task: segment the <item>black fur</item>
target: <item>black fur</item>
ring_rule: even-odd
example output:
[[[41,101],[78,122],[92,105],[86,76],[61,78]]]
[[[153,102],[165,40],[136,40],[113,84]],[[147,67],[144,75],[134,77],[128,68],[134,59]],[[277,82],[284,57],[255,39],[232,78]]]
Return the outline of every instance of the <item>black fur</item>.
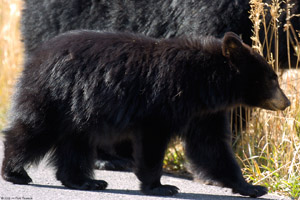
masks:
[[[159,0],[137,1],[85,0],[71,0],[67,1],[61,0],[25,0],[25,5],[22,17],[22,30],[26,52],[32,51],[41,41],[45,41],[59,34],[70,30],[81,29],[103,30],[126,31],[139,33],[158,38],[168,38],[186,34],[191,35],[212,35],[221,38],[225,32],[230,31],[234,32],[240,35],[247,44],[252,44],[250,39],[252,24],[249,18],[249,12],[250,8],[248,0],[207,0],[203,1],[181,0]],[[284,9],[280,17],[279,42],[279,47],[281,67],[287,67],[286,33],[283,29],[286,17]],[[300,14],[300,6],[298,0],[289,1],[294,5],[290,12],[293,14]],[[293,17],[291,21],[296,31],[300,29],[300,17]],[[264,32],[261,28],[261,38],[264,39]],[[270,21],[270,15],[267,11],[267,21]],[[293,56],[291,61],[296,62],[297,57]],[[281,8],[285,9],[285,4],[281,4]],[[270,3],[270,0],[265,1]]]
[[[47,152],[51,152],[51,160],[57,170],[56,177],[67,187],[81,189],[105,189],[107,182],[93,180],[93,166],[96,148],[110,146],[123,140],[130,140],[133,145],[134,170],[141,183],[141,189],[144,193],[154,195],[172,195],[177,193],[178,187],[160,184],[164,153],[170,139],[178,134],[186,143],[186,153],[196,174],[219,183],[223,186],[232,188],[234,192],[255,197],[267,193],[267,188],[246,183],[230,149],[230,133],[226,111],[239,104],[246,104],[250,106],[258,106],[269,109],[283,109],[289,105],[289,101],[279,88],[276,74],[262,57],[245,44],[233,33],[227,33],[222,41],[213,37],[203,37],[191,39],[183,38],[159,40],[143,36],[117,33],[102,33],[94,31],[75,31],[55,37],[38,48],[28,57],[14,97],[13,115],[10,126],[6,129],[5,154],[2,170],[2,175],[5,180],[19,184],[28,184],[31,180],[24,169],[27,164],[39,161]]]
[[[194,35],[211,35],[221,38],[228,31],[232,31],[240,35],[247,44],[252,44],[250,39],[252,23],[249,19],[249,1],[245,0],[209,0],[204,1],[180,0],[154,0],[140,1],[82,0],[25,0],[24,9],[22,13],[22,33],[24,41],[26,54],[32,52],[41,42],[46,41],[61,33],[71,30],[80,29],[107,30],[135,32],[140,33],[157,38],[170,38],[180,36],[185,34]],[[102,162],[97,162],[96,167],[102,169],[131,169],[131,158],[132,147],[126,142],[121,142],[115,146],[120,148],[99,149],[97,153]],[[287,67],[286,32],[283,31],[283,23],[285,20],[285,10],[280,17],[279,42],[279,51],[281,67]],[[300,13],[300,8],[299,1],[295,0],[290,0],[294,5],[291,11],[292,14]],[[290,20],[296,30],[300,30],[300,18],[295,17]],[[298,57],[292,56],[292,66],[296,66],[295,63]],[[261,29],[261,34],[260,38],[264,39],[263,29]],[[270,15],[267,15],[267,21],[270,21]],[[117,157],[110,155],[116,153]],[[120,156],[125,158],[120,159]]]

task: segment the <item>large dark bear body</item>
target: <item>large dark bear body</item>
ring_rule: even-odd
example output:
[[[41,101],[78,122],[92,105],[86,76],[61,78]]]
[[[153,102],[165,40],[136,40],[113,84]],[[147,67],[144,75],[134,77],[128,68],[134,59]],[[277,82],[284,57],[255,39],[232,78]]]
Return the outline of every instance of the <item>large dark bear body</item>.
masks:
[[[157,38],[169,38],[185,34],[208,35],[212,35],[221,38],[226,31],[231,31],[241,35],[245,43],[252,44],[250,39],[252,24],[249,18],[249,13],[250,9],[249,0],[215,0],[205,1],[179,0],[175,1],[171,0],[126,1],[96,0],[71,0],[67,1],[59,0],[26,0],[24,10],[22,14],[22,32],[24,40],[26,53],[32,51],[41,41],[45,41],[59,34],[70,30],[81,29],[103,30],[126,31],[140,33]],[[281,4],[283,11],[280,17],[279,40],[279,51],[281,66],[287,67],[286,33],[283,28],[286,16],[285,11],[285,4]],[[298,0],[289,0],[292,5],[291,14],[296,14],[300,13],[300,5]],[[300,29],[300,17],[292,17],[291,22],[296,30]],[[271,16],[267,11],[267,20],[269,23]],[[264,39],[264,32],[261,28],[261,39]],[[291,56],[295,64],[297,57]],[[270,3],[271,0],[264,1]]]
[[[141,182],[141,189],[145,194],[162,195],[171,195],[178,192],[175,186],[161,185],[160,181],[164,153],[171,138],[179,136],[186,142],[186,154],[195,173],[200,177],[217,182],[223,186],[231,188],[234,192],[255,197],[267,193],[266,187],[249,185],[244,179],[230,147],[230,133],[228,116],[226,111],[239,104],[243,104],[275,110],[284,109],[289,105],[289,101],[279,87],[276,74],[263,58],[244,43],[233,33],[227,33],[222,40],[211,37],[203,37],[192,39],[172,39],[158,40],[142,36],[117,33],[103,33],[92,31],[76,31],[58,36],[42,45],[27,60],[14,99],[11,123],[6,130],[5,153],[2,170],[2,175],[5,180],[19,184],[28,184],[31,180],[24,168],[28,164],[39,161],[47,152],[51,151],[51,159],[57,170],[56,177],[67,187],[81,189],[105,189],[107,182],[93,180],[93,165],[96,147],[109,146],[124,139],[132,141],[133,147],[134,171]]]
[[[82,29],[124,31],[139,33],[156,38],[170,38],[180,36],[185,34],[194,35],[211,35],[221,38],[228,31],[232,31],[239,34],[248,45],[252,44],[250,39],[252,23],[249,19],[249,12],[250,8],[248,0],[217,0],[203,1],[181,0],[174,1],[170,0],[127,1],[95,0],[71,0],[67,1],[59,0],[25,0],[24,9],[22,13],[22,34],[24,41],[26,54],[32,52],[41,42],[46,41],[61,33],[71,30]],[[110,148],[103,147],[98,149],[98,157],[102,161],[96,163],[97,168],[117,170],[124,169],[131,169],[131,159],[132,145],[130,141],[123,141]],[[281,66],[287,67],[286,32],[283,31],[283,24],[285,20],[285,11],[280,15],[281,27],[279,30],[279,53]],[[291,10],[291,14],[300,13],[300,6],[298,0],[289,0],[294,4]],[[296,30],[300,29],[300,18],[292,17],[291,21]],[[297,61],[297,57],[293,56],[293,64]],[[113,152],[117,152],[117,157],[112,156]],[[262,29],[261,39],[265,37]],[[271,16],[267,13],[267,22]],[[106,163],[105,159],[111,161]]]
[[[81,29],[127,31],[138,33],[157,38],[168,38],[185,34],[208,35],[223,37],[224,33],[228,31],[232,31],[242,35],[242,28],[250,32],[244,31],[243,39],[250,39],[251,33],[251,22],[248,17],[248,12],[250,8],[248,1],[241,0],[235,1],[230,0],[194,1],[179,0],[175,1],[171,0],[129,1],[116,1],[104,0],[100,1],[92,0],[88,1],[82,0],[72,0],[68,1],[56,0],[52,1],[44,0],[26,0],[24,10],[22,16],[22,31],[26,50],[31,51],[42,41],[48,40],[53,37],[68,30]]]

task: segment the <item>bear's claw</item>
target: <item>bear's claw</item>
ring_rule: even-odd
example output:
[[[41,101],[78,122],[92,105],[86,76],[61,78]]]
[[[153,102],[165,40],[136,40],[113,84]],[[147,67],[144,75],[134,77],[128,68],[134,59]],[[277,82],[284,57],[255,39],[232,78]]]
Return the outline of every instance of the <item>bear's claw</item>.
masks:
[[[24,169],[19,170],[18,172],[14,172],[10,171],[11,172],[5,172],[5,170],[2,174],[3,179],[7,181],[11,182],[15,184],[20,184],[25,185],[31,182],[32,182],[32,180]]]
[[[260,186],[256,186],[248,184],[248,185],[236,188],[233,188],[232,191],[234,193],[238,193],[245,196],[249,196],[253,198],[259,197],[263,195],[267,194],[268,190],[266,187]]]
[[[175,187],[177,186],[167,185],[161,185],[159,186],[151,189],[149,188],[145,189],[147,188],[142,189],[142,191],[143,193],[148,195],[163,196],[172,196],[178,193],[179,188]]]
[[[102,180],[98,180],[88,179],[90,180],[86,180],[80,183],[76,183],[68,181],[63,181],[62,184],[69,188],[83,190],[103,190],[107,187],[108,183]]]

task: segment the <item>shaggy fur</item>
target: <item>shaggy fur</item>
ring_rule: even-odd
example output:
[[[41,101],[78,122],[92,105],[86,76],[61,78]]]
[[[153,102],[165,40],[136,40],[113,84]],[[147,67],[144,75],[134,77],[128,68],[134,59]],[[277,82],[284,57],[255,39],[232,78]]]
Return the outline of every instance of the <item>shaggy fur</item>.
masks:
[[[201,177],[215,181],[226,187],[232,188],[233,192],[255,197],[265,194],[267,189],[260,186],[253,186],[245,182],[240,169],[234,158],[230,145],[230,131],[226,111],[237,105],[242,104],[276,110],[286,108],[290,103],[279,87],[276,74],[262,57],[245,44],[233,33],[227,33],[222,41],[213,37],[203,37],[191,39],[183,38],[159,40],[143,36],[117,33],[103,33],[92,31],[75,31],[58,36],[39,47],[27,60],[15,94],[10,127],[6,128],[5,155],[1,174],[5,180],[19,184],[28,184],[31,180],[24,168],[28,164],[39,161],[47,152],[51,152],[51,161],[57,169],[56,177],[67,187],[79,189],[104,189],[107,185],[106,181],[93,180],[93,165],[96,147],[110,146],[122,140],[130,140],[133,145],[134,171],[141,183],[141,189],[144,193],[154,195],[172,195],[177,193],[178,187],[167,185],[161,185],[160,180],[164,154],[169,140],[178,134],[186,143],[186,153],[196,174]]]
[[[24,7],[22,14],[22,33],[24,41],[26,54],[32,52],[41,42],[46,41],[61,33],[71,30],[82,29],[124,31],[140,33],[157,38],[170,38],[180,36],[185,34],[194,35],[212,35],[219,38],[223,36],[225,32],[232,31],[240,35],[247,44],[251,44],[250,36],[252,35],[251,29],[252,25],[249,19],[249,1],[245,0],[208,0],[204,1],[186,0],[168,0],[126,1],[96,0],[70,0],[66,1],[62,0],[25,0]],[[132,150],[132,146],[130,142],[126,141],[115,145],[114,148],[102,148],[97,151],[98,157],[101,161],[96,163],[96,167],[102,169],[123,170],[121,169],[131,170]],[[283,30],[283,23],[279,31],[279,51],[281,66],[287,67],[286,33]],[[300,13],[300,8],[299,1],[294,0],[289,1],[294,3],[291,13]],[[295,17],[290,20],[297,31],[300,29],[300,18]],[[284,11],[280,18],[281,23],[285,20],[285,14]],[[291,62],[293,67],[297,59],[294,55]],[[116,152],[117,157],[111,156]],[[263,33],[259,38],[264,38]],[[271,16],[267,15],[268,21]]]
[[[162,0],[132,1],[128,0],[122,1],[100,0],[70,0],[66,1],[62,0],[25,0],[25,7],[22,16],[22,30],[26,52],[32,51],[41,41],[45,41],[59,34],[71,30],[82,29],[125,31],[140,33],[157,38],[168,38],[186,34],[191,35],[212,35],[221,38],[228,31],[232,31],[240,35],[247,44],[252,44],[250,39],[252,23],[249,19],[249,12],[250,8],[248,0],[209,0],[204,1],[184,0]],[[283,67],[287,66],[286,32],[283,31],[283,24],[280,24],[279,35],[280,61]],[[292,14],[300,13],[300,6],[298,0],[290,0],[294,5],[291,11]],[[293,17],[291,21],[296,31],[300,29],[300,17]],[[284,23],[286,17],[284,11],[279,20]],[[293,56],[292,61],[296,62],[297,57]],[[261,37],[264,38],[263,29]],[[270,19],[269,13],[266,20]]]

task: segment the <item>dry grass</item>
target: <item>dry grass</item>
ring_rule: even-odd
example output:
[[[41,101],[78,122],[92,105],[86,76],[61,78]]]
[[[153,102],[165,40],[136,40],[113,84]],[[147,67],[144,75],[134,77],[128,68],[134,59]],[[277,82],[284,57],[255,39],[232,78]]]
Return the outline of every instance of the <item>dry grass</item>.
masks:
[[[1,60],[0,67],[0,130],[5,123],[5,118],[7,110],[9,106],[10,98],[12,92],[12,88],[19,73],[21,69],[22,62],[23,56],[23,49],[20,37],[19,24],[21,5],[21,0],[0,0],[0,12],[1,16],[0,20],[0,62]]]
[[[292,104],[289,108],[282,112],[274,112],[260,109],[256,109],[247,113],[246,129],[241,131],[242,137],[238,138],[237,143],[235,147],[236,153],[242,164],[244,173],[247,177],[248,181],[252,181],[255,184],[265,184],[272,191],[298,198],[300,194],[300,178],[299,174],[300,168],[300,107],[299,103],[300,79],[300,71],[297,70],[298,66],[291,66],[289,58],[289,68],[293,67],[296,69],[283,72],[279,68],[278,56],[279,40],[278,30],[284,27],[278,23],[278,19],[283,11],[280,7],[281,4],[288,4],[288,8],[292,8],[288,1],[273,0],[268,4],[261,0],[251,0],[251,7],[250,18],[253,23],[253,47],[259,51],[264,56],[277,72],[280,78],[280,82],[281,86],[290,99]],[[291,16],[289,10],[287,10],[287,17],[284,26],[288,40],[287,48],[299,49],[298,37],[289,21]],[[265,19],[266,12],[270,12],[272,19],[268,25]],[[259,36],[260,31],[270,36],[263,40]],[[274,49],[274,56],[270,49]]]
[[[284,111],[274,112],[260,109],[246,110],[246,119],[236,117],[231,120],[235,122],[233,127],[235,140],[234,147],[237,156],[241,164],[243,173],[248,181],[254,184],[265,185],[272,192],[296,198],[300,197],[300,111],[300,70],[298,70],[298,62],[295,66],[291,66],[290,57],[294,55],[289,54],[291,47],[299,51],[299,37],[290,22],[291,17],[299,17],[299,14],[292,14],[287,10],[286,22],[280,24],[278,19],[284,10],[280,9],[280,5],[287,4],[289,10],[293,5],[289,1],[273,0],[268,4],[261,0],[251,0],[251,5],[250,18],[253,23],[253,34],[252,38],[253,43],[252,47],[265,56],[268,61],[280,77],[280,85],[291,101],[292,105]],[[290,70],[286,71],[280,70],[278,61],[279,53],[279,39],[278,30],[283,28],[285,29],[287,39],[288,57],[288,61]],[[174,150],[170,149],[167,154],[166,160],[173,162],[174,158],[182,159],[183,153],[178,156],[179,148],[177,143]],[[180,161],[178,166],[168,165],[175,171],[179,169],[185,170]],[[236,116],[243,116],[241,107],[233,111]],[[267,23],[265,17],[269,11],[272,17],[270,23]],[[269,36],[263,40],[258,36],[261,32]],[[297,59],[299,60],[300,55],[298,51]],[[275,49],[273,54],[270,49]]]
[[[291,70],[283,75],[281,78],[282,87],[288,95],[292,103],[291,107],[282,112],[278,111],[279,112],[268,111],[260,109],[256,109],[252,111],[250,120],[248,120],[246,130],[241,133],[242,137],[238,138],[237,143],[235,146],[236,153],[242,164],[244,173],[249,181],[253,182],[255,184],[265,184],[271,191],[295,197],[299,197],[300,187],[300,179],[299,175],[300,165],[300,156],[299,152],[300,148],[300,118],[299,95],[300,83],[299,79],[300,75],[299,71]]]
[[[300,75],[299,71],[293,70],[280,76],[282,86],[292,102],[292,106],[284,112],[274,112],[257,109],[252,112],[248,112],[247,117],[246,129],[238,131],[242,134],[236,134],[237,139],[234,145],[237,156],[241,162],[242,168],[247,179],[255,184],[265,184],[271,191],[297,198],[300,193],[300,178],[299,174],[300,168],[300,109],[299,102],[300,80]],[[21,69],[22,62],[23,48],[20,39],[19,24],[21,4],[22,0],[0,0],[0,12],[1,16],[0,29],[0,61],[0,130],[5,123],[5,116],[9,105],[12,88]],[[273,65],[275,70],[281,73],[278,67],[278,51],[273,55],[270,51],[272,47],[272,40],[275,40],[275,48],[278,48],[278,29],[283,27],[279,25],[277,20],[282,11],[278,8],[280,3],[289,3],[289,1],[283,2],[284,1],[273,0],[271,4],[267,5],[261,0],[251,0],[253,7],[251,15],[254,24],[253,31],[253,45],[258,51],[263,52],[263,49],[267,49],[267,55],[265,55],[269,62]],[[182,147],[176,143],[166,155],[165,168],[174,171],[184,171]],[[298,39],[297,33],[289,23],[290,17],[298,17],[289,15],[284,26],[286,30],[288,41],[288,48],[297,48]],[[273,19],[271,24],[267,24],[264,18],[268,6],[271,10]],[[259,31],[263,31],[266,36],[269,31],[273,32],[271,37],[264,41],[259,38]]]

